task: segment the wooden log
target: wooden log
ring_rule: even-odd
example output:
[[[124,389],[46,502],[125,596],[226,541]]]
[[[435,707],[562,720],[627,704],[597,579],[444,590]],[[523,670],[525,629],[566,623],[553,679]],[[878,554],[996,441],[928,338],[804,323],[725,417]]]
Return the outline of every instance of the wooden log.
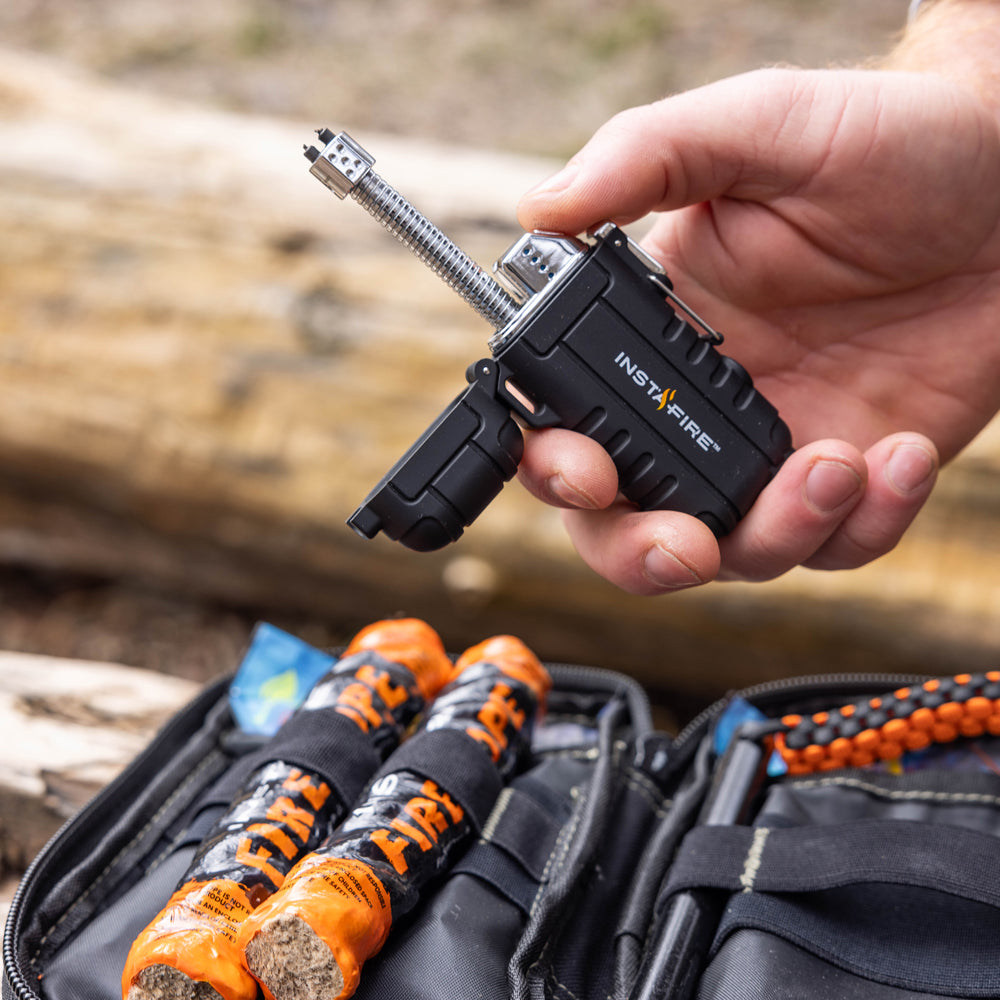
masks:
[[[308,125],[215,112],[131,93],[14,53],[0,52],[0,217],[5,231],[0,263],[0,560],[146,584],[267,613],[297,611],[349,632],[370,619],[400,610],[428,618],[456,651],[494,631],[517,631],[545,657],[620,667],[653,686],[702,700],[728,687],[798,673],[874,667],[892,672],[939,672],[993,664],[1000,639],[1000,550],[989,541],[996,536],[1000,434],[995,424],[944,474],[935,498],[895,553],[864,569],[838,575],[796,571],[768,585],[717,585],[652,601],[622,595],[584,568],[565,541],[557,516],[511,485],[456,548],[427,556],[382,541],[361,542],[342,524],[361,498],[463,384],[466,365],[486,352],[484,323],[352,202],[340,203],[309,176],[298,148],[311,137]],[[514,237],[513,209],[519,193],[553,166],[543,160],[429,147],[348,128],[376,154],[378,169],[476,258],[488,264]]]
[[[21,871],[55,831],[142,750],[159,727],[197,692],[198,685],[191,681],[117,664],[85,662],[6,652],[0,654],[0,729],[5,735],[0,747],[0,875]]]

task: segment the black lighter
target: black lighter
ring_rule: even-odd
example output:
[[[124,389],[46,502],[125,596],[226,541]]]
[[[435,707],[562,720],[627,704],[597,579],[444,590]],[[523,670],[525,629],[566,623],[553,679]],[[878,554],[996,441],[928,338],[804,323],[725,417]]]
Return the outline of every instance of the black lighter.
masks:
[[[491,278],[373,170],[374,159],[346,133],[318,132],[323,148],[306,147],[312,173],[341,198],[351,195],[474,307],[496,330],[489,343],[491,357],[473,363],[465,374],[469,383],[377,485],[347,523],[369,539],[380,532],[412,549],[429,552],[456,540],[514,475],[523,452],[523,437],[514,415],[530,428],[561,426],[586,434],[607,449],[617,467],[620,492],[641,509],[671,509],[697,516],[719,536],[732,530],[791,450],[790,432],[774,408],[756,389],[744,368],[716,349],[722,338],[678,299],[663,268],[616,226],[606,223],[584,239],[544,233],[526,233],[497,261]]]

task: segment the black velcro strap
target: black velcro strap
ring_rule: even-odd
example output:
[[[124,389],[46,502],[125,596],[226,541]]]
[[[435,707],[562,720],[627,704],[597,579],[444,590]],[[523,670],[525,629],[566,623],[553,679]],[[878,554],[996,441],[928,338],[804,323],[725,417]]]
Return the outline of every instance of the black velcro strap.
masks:
[[[510,856],[493,849],[482,841],[478,841],[459,858],[451,872],[452,876],[459,874],[471,875],[493,887],[501,896],[516,906],[525,914],[529,912],[538,893],[539,885]]]
[[[481,836],[483,840],[494,845],[513,857],[538,883],[543,880],[562,827],[561,823],[533,798],[512,788],[506,788],[501,794]]]
[[[404,770],[409,771],[435,783],[460,805],[472,821],[477,832],[481,830],[502,788],[502,781],[488,753],[480,743],[459,730],[441,729],[420,732],[393,752],[375,777]]]
[[[525,913],[531,909],[541,883],[547,879],[549,864],[561,830],[561,823],[534,799],[515,788],[508,787],[502,791],[477,843],[458,860],[454,871],[474,875],[488,883]]]
[[[1000,908],[1000,838],[971,829],[905,820],[878,819],[830,825],[783,828],[697,826],[684,839],[671,870],[666,893],[698,888],[775,893],[801,893],[867,883],[887,883],[927,888]]]
[[[379,765],[380,759],[368,738],[352,720],[335,711],[318,710],[300,713],[293,726],[287,724],[262,748],[240,759],[220,780],[206,797],[206,801],[228,802],[241,790],[252,773],[269,762],[280,761],[322,777],[347,808],[352,807],[369,778]]]

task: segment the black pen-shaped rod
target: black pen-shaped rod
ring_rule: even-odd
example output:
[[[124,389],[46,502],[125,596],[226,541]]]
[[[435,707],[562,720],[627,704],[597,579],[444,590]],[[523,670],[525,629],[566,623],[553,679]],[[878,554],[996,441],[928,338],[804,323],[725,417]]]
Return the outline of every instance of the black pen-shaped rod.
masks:
[[[706,891],[686,890],[676,894],[671,900],[652,949],[640,972],[632,1000],[688,1000],[693,993],[717,925],[720,906],[715,894]],[[731,743],[701,812],[698,825],[709,826],[735,825],[742,822],[760,781],[766,760],[765,750],[760,739],[736,736]]]

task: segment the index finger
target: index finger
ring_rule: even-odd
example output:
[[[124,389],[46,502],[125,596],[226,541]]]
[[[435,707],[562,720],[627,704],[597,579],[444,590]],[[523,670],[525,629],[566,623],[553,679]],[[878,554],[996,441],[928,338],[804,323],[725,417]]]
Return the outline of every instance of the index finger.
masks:
[[[792,189],[815,173],[843,116],[849,93],[849,81],[800,70],[768,69],[733,77],[647,105],[622,112],[607,122],[561,171],[524,195],[517,214],[524,228],[579,233],[609,219],[625,226],[651,212],[674,209],[725,196],[761,201]],[[816,100],[825,79],[822,103]]]

